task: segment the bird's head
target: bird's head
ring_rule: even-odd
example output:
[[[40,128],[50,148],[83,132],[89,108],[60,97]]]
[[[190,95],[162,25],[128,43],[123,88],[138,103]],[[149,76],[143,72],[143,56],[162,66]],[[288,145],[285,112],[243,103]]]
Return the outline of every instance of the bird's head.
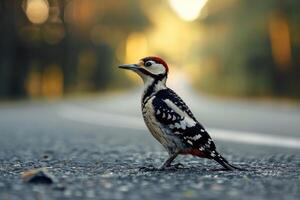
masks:
[[[138,63],[134,64],[124,64],[119,66],[119,68],[131,70],[135,72],[145,81],[147,81],[149,79],[158,79],[162,80],[167,78],[168,72],[168,66],[166,62],[160,58],[159,57],[149,56],[151,57],[146,57],[141,59]]]

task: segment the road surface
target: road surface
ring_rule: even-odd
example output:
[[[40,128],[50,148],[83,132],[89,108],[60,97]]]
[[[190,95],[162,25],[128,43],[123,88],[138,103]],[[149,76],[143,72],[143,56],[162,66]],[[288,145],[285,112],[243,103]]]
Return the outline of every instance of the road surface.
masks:
[[[189,156],[180,156],[175,160],[183,165],[182,169],[159,171],[149,169],[154,166],[158,166],[163,162],[167,155],[161,147],[151,136],[145,128],[140,113],[140,90],[127,93],[81,99],[69,99],[53,103],[33,102],[3,103],[0,108],[0,199],[110,199],[249,199],[299,199],[300,192],[300,107],[286,105],[222,100],[194,95],[191,91],[178,88],[179,93],[191,108],[198,120],[202,122],[215,140],[220,152],[231,162],[238,166],[249,169],[246,171],[224,171],[214,162]],[[45,167],[56,179],[54,184],[30,184],[23,181],[20,174],[26,170],[40,167]]]

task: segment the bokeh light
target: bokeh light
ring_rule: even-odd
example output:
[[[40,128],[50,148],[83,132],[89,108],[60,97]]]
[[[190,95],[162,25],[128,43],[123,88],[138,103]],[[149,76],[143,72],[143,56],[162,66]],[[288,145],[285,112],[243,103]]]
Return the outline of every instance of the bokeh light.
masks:
[[[35,24],[41,24],[45,22],[48,18],[49,14],[49,4],[47,0],[27,0],[26,9],[26,14],[28,18],[30,21],[31,22]]]
[[[172,9],[176,12],[181,19],[188,21],[192,21],[196,19],[197,19],[202,9],[205,5],[207,2],[207,0],[169,0],[170,5]]]
[[[121,63],[136,63],[140,58],[150,55],[159,56],[166,60],[170,66],[170,77],[176,77],[176,74],[185,73],[188,83],[202,92],[213,93],[218,95],[255,96],[271,96],[300,97],[300,91],[298,87],[300,79],[299,60],[300,36],[299,25],[300,14],[297,0],[283,1],[279,4],[274,0],[264,1],[259,4],[254,4],[247,0],[169,0],[165,1],[157,0],[108,1],[104,0],[13,0],[0,3],[0,11],[4,17],[0,19],[1,33],[0,41],[2,51],[0,55],[0,95],[5,96],[17,96],[38,98],[48,96],[48,92],[59,97],[63,94],[100,91],[109,88],[126,88],[139,78],[132,73],[122,72],[115,67]],[[59,82],[58,86],[52,85],[52,79]],[[53,74],[46,78],[45,72]],[[54,88],[61,88],[54,92]],[[55,76],[61,77],[55,80]]]
[[[290,66],[291,62],[291,51],[290,36],[288,23],[285,17],[284,16],[277,13],[275,13],[271,16],[269,24],[269,30],[271,45],[273,58],[277,65],[278,65],[280,69],[285,70]]]

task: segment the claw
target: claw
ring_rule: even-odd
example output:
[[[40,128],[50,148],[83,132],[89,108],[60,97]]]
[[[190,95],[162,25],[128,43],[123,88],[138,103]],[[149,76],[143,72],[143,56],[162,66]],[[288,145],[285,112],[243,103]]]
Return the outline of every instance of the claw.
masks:
[[[177,164],[166,166],[164,166],[164,165],[159,168],[159,170],[175,170],[184,168],[184,165],[180,163],[177,163]]]
[[[152,165],[150,165],[146,167],[141,167],[140,166],[139,171],[154,171],[159,170],[157,168]]]

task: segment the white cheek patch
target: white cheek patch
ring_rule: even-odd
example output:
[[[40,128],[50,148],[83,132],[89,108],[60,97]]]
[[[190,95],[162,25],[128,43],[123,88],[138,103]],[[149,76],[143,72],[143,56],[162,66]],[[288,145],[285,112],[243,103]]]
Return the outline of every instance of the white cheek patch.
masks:
[[[165,67],[161,64],[153,64],[153,65],[147,68],[146,69],[153,74],[158,74],[156,75],[161,74],[162,74],[166,72],[166,71]]]

